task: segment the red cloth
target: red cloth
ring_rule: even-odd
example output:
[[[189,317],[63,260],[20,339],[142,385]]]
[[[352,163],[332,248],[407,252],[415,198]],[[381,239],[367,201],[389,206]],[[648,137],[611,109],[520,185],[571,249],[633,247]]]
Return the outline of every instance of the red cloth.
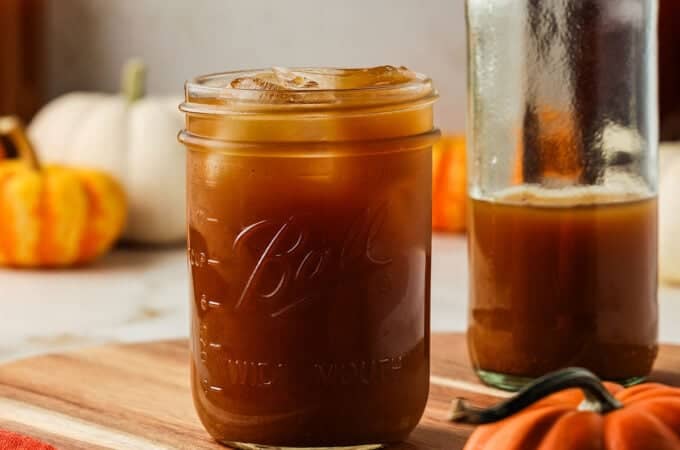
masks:
[[[0,430],[0,450],[58,450],[52,446],[29,437],[20,435],[12,432]]]

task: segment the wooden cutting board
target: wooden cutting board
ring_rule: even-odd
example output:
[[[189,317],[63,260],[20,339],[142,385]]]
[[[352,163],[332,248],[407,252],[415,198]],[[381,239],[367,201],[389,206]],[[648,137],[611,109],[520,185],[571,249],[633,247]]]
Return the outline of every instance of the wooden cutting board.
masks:
[[[113,345],[74,352],[36,357],[0,366],[0,428],[31,435],[64,450],[75,449],[135,449],[225,449],[212,441],[203,429],[194,412],[189,388],[188,347],[186,340],[127,345]],[[432,337],[432,366],[431,393],[423,420],[406,443],[392,447],[401,450],[440,449],[461,449],[472,430],[470,427],[446,423],[445,418],[451,400],[459,396],[466,397],[481,405],[489,405],[508,395],[479,384],[468,363],[464,338],[458,334],[437,334]],[[652,379],[680,386],[680,346],[663,346]]]

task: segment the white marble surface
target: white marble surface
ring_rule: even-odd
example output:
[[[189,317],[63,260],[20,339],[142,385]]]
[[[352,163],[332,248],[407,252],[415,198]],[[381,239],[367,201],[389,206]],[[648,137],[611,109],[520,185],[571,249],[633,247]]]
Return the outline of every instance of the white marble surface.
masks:
[[[158,250],[118,249],[94,267],[72,271],[57,271],[41,272],[0,270],[0,362],[34,354],[118,341],[125,342],[181,337],[188,335],[188,286],[185,254],[183,248]],[[433,251],[432,326],[435,331],[464,330],[466,323],[467,273],[465,238],[439,235],[434,237]],[[660,292],[661,314],[660,334],[662,342],[680,342],[680,329],[677,325],[680,314],[680,288],[661,287]]]

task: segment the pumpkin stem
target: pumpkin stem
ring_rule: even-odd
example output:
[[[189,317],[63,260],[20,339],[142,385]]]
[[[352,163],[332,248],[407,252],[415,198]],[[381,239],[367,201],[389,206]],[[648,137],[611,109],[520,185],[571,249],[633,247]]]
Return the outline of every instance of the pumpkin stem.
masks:
[[[122,70],[121,87],[121,91],[123,95],[129,102],[133,102],[142,98],[145,94],[146,82],[146,67],[141,59],[131,59],[126,62]]]
[[[505,401],[486,409],[470,406],[465,399],[459,398],[453,403],[449,418],[450,421],[472,424],[485,424],[500,421],[519,412],[525,408],[554,393],[571,388],[580,388],[585,396],[584,402],[579,406],[580,410],[596,411],[604,415],[623,406],[602,384],[599,378],[589,371],[581,368],[567,368],[539,378],[524,388],[515,396]]]
[[[35,170],[40,170],[40,164],[36,153],[26,133],[23,122],[16,116],[2,116],[0,119],[0,160],[5,159],[18,159],[27,163]]]

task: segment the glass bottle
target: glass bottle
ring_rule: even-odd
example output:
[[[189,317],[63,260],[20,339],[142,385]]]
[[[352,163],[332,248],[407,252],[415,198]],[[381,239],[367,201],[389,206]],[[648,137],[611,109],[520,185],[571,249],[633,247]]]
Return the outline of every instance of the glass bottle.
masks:
[[[469,173],[470,212],[469,221],[470,293],[468,341],[472,364],[483,381],[501,388],[517,389],[531,379],[565,366],[584,366],[604,378],[628,384],[639,382],[649,373],[657,353],[657,150],[658,146],[656,0],[467,0],[469,51]]]

